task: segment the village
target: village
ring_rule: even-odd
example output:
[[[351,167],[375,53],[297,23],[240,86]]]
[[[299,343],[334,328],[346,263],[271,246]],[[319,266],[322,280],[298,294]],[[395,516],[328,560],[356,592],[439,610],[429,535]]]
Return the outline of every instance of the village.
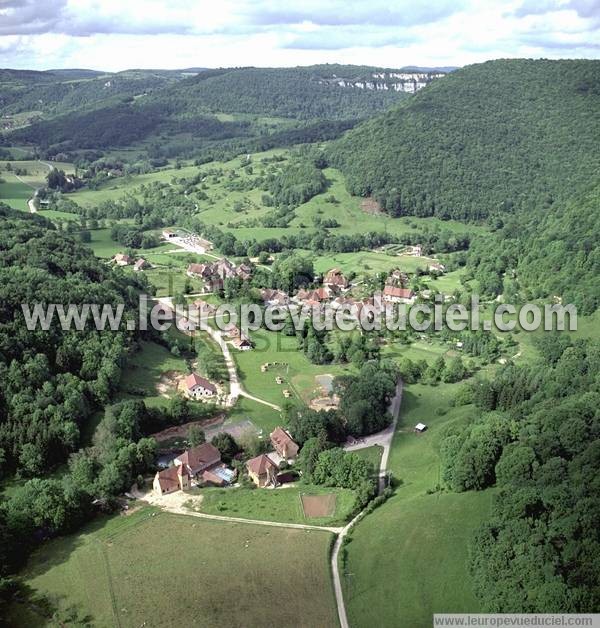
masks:
[[[202,489],[250,486],[262,489],[280,489],[295,485],[302,475],[302,470],[294,468],[300,448],[289,430],[279,425],[259,445],[261,452],[249,458],[242,450],[225,461],[213,435],[213,441],[163,451],[158,462],[159,469],[144,490],[137,490],[136,495],[168,508],[167,496],[191,492],[197,495]],[[340,268],[335,267],[314,278],[311,284],[291,294],[279,289],[267,287],[259,288],[260,299],[264,308],[278,308],[284,312],[305,307],[320,309],[328,305],[334,310],[345,308],[357,321],[365,305],[380,310],[401,304],[412,305],[419,299],[429,299],[427,291],[415,292],[410,286],[410,276],[397,267],[388,273],[381,291],[376,295],[365,295],[362,287],[344,274]],[[177,328],[187,334],[194,334],[200,320],[215,319],[218,301],[209,302],[208,297],[222,295],[227,280],[251,281],[257,264],[248,260],[237,264],[224,257],[212,256],[214,260],[189,263],[185,270],[186,277],[200,281],[202,298],[190,298],[186,316],[175,317]],[[193,370],[181,380],[177,392],[192,402],[208,403],[226,408],[236,403],[236,395],[246,394],[238,383],[235,394],[227,395],[222,382],[215,382]],[[233,324],[221,332],[207,327],[214,340],[219,341],[227,362],[234,363],[227,355],[226,345],[241,353],[255,348],[251,337]],[[209,241],[194,234],[164,229],[162,236],[165,241],[203,256],[214,247]],[[339,397],[322,376],[322,391],[308,405],[313,411],[336,410],[341,402]],[[349,435],[342,448],[353,451],[380,445],[389,447],[392,431],[387,429],[366,439],[357,439]],[[135,273],[151,267],[143,258],[135,259],[125,253],[118,253],[111,260],[117,267],[131,267]],[[281,393],[285,400],[293,396],[282,374],[274,374],[276,384],[282,386]],[[427,271],[436,276],[442,275],[446,268],[437,261],[428,260]],[[282,373],[277,363],[265,362],[259,369],[265,374],[275,367],[275,373]],[[415,434],[422,434],[428,427],[420,421],[414,428]],[[230,370],[230,382],[239,380],[234,365]],[[421,256],[421,248],[410,247],[410,255]],[[223,428],[222,434],[234,440],[229,431]],[[160,301],[174,307],[169,299],[164,298]],[[386,472],[383,462],[379,477]]]

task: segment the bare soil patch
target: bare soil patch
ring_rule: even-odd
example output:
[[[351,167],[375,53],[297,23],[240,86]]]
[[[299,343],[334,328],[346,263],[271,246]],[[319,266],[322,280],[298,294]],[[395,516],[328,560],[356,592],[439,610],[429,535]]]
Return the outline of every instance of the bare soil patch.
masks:
[[[204,430],[220,425],[225,419],[225,414],[218,414],[217,416],[207,419],[189,422],[184,424],[170,427],[150,435],[153,438],[159,442],[178,437],[186,437],[191,426],[197,426]]]
[[[367,197],[361,201],[361,210],[368,214],[379,215],[384,213],[381,206],[375,199],[371,197]]]
[[[309,518],[326,517],[333,516],[335,512],[336,500],[336,495],[332,493],[331,494],[319,495],[302,495],[301,497],[302,505],[305,517]]]
[[[169,397],[172,392],[177,391],[184,379],[184,374],[178,371],[170,370],[172,371],[166,371],[161,374],[159,380],[156,385],[156,388],[159,394]]]

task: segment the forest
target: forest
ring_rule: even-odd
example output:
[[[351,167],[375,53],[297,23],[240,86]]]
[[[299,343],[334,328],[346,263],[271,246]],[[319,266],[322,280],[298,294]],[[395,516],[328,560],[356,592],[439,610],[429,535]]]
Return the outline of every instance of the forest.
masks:
[[[473,401],[479,413],[470,424],[460,430],[450,429],[442,444],[443,478],[454,491],[481,490],[490,486],[498,487],[490,520],[478,530],[471,546],[471,569],[474,577],[476,594],[483,600],[485,611],[490,612],[594,612],[600,603],[600,582],[597,566],[600,555],[600,505],[596,497],[600,489],[597,470],[600,463],[600,351],[597,343],[590,341],[571,341],[568,336],[557,334],[541,337],[538,346],[541,356],[538,362],[525,366],[508,365],[492,379],[480,378],[472,384]]]

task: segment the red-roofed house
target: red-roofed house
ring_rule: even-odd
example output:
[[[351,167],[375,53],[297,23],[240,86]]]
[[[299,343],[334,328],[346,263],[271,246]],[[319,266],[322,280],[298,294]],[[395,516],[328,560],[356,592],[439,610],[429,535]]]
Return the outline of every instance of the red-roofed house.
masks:
[[[213,467],[221,462],[221,455],[218,449],[213,445],[209,443],[205,443],[188,450],[177,457],[174,461],[176,465],[183,465],[187,472],[191,477],[195,477],[211,467]]]
[[[180,463],[156,473],[153,483],[153,488],[156,495],[162,495],[180,490],[187,490],[190,486],[190,475],[187,469],[183,464]]]
[[[390,285],[385,285],[383,293],[383,297],[384,301],[392,303],[406,303],[411,304],[415,301],[415,296],[412,290]]]
[[[196,399],[213,397],[217,392],[216,386],[208,380],[194,373],[192,373],[185,378],[185,387],[187,396]]]
[[[274,486],[277,484],[277,475],[279,468],[267,455],[262,454],[247,461],[246,466],[249,475],[253,482],[259,487],[263,487],[271,485]]]
[[[297,456],[299,447],[288,432],[282,428],[278,426],[270,435],[271,442],[275,450],[279,455],[282,458],[286,460],[293,459]]]
[[[345,289],[349,287],[349,283],[339,268],[333,268],[327,272],[323,281],[323,285],[336,289]]]

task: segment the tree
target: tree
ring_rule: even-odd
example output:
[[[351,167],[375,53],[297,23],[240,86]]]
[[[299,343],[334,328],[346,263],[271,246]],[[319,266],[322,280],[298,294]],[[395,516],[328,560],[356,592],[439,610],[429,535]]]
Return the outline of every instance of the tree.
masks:
[[[222,432],[212,437],[211,444],[213,445],[220,451],[222,458],[226,463],[230,463],[233,458],[239,451],[239,447],[233,436],[226,432]]]
[[[195,447],[202,444],[206,442],[205,434],[203,430],[197,425],[191,425],[188,429],[187,435],[187,439],[190,447]]]

